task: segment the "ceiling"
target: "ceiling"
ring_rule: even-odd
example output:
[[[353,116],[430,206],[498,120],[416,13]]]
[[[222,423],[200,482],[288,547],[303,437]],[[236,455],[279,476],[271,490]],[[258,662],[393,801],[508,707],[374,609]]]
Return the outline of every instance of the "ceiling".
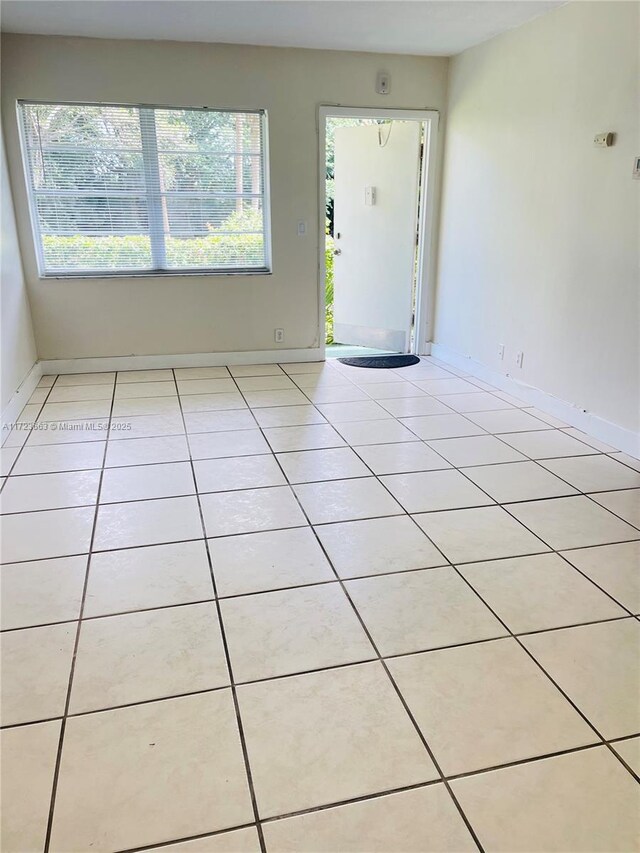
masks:
[[[562,5],[562,0],[3,0],[1,29],[6,32],[115,38],[210,42],[427,55],[453,55]]]

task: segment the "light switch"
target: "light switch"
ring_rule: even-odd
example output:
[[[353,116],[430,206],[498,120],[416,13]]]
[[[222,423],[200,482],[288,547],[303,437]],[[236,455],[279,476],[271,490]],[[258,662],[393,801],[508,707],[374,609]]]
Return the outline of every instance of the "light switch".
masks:
[[[374,206],[376,203],[376,197],[377,195],[375,186],[366,186],[365,189],[365,205],[370,206]]]

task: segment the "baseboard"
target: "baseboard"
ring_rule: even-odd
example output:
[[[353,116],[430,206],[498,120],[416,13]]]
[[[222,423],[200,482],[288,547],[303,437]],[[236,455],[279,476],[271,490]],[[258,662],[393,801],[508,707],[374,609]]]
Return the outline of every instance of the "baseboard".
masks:
[[[14,393],[2,412],[2,425],[7,424],[15,423],[19,415],[36,388],[43,372],[41,363],[36,362],[32,367],[17,389]]]
[[[629,430],[534,387],[521,382],[510,376],[501,374],[476,361],[471,358],[440,344],[431,343],[431,353],[434,357],[525,401],[545,412],[558,418],[589,435],[635,457],[640,457],[640,433]]]
[[[61,374],[91,372],[101,372],[149,369],[192,367],[208,367],[232,365],[281,363],[320,361],[324,359],[324,348],[318,348],[274,350],[241,352],[199,353],[163,355],[147,355],[45,360],[40,362],[43,374]]]

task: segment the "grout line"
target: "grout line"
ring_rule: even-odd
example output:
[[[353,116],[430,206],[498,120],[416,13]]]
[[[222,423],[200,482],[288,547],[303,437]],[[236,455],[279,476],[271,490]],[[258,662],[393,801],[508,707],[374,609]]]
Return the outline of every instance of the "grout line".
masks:
[[[207,532],[198,487],[194,463],[191,458],[191,471],[195,488],[199,514],[204,540],[213,592],[216,599],[216,608],[227,669],[230,681],[231,693],[248,786],[256,828],[262,853],[266,853],[266,846],[260,818],[246,740],[240,712],[240,707],[234,679],[232,662],[225,630],[221,606],[217,594],[216,580],[209,545],[207,539]],[[186,424],[179,395],[178,396],[179,403],[186,431]],[[174,369],[172,373],[177,392],[179,390]]]
[[[61,765],[62,753],[67,719],[69,712],[75,668],[79,646],[81,628],[88,584],[92,550],[97,524],[99,509],[99,501],[102,484],[108,444],[108,436],[104,445],[102,467],[100,473],[93,520],[89,544],[89,552],[86,563],[79,615],[75,637],[66,695],[54,772],[49,812],[44,845],[44,853],[48,853],[51,841],[56,797]],[[113,410],[115,390],[114,386],[111,401],[109,419]]]

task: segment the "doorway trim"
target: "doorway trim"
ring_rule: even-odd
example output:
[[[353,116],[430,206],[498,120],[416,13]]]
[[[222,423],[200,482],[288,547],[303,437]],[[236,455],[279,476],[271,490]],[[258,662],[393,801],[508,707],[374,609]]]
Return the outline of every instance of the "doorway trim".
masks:
[[[352,107],[323,104],[318,109],[319,171],[318,179],[319,193],[318,214],[319,218],[318,299],[319,314],[318,343],[324,360],[326,356],[325,303],[325,289],[326,269],[325,258],[326,182],[326,137],[327,119],[336,117],[375,118],[418,121],[422,123],[424,131],[423,151],[419,190],[417,264],[414,330],[411,352],[418,355],[427,353],[431,310],[434,302],[435,274],[433,234],[436,164],[439,112],[435,110],[389,109],[370,107]]]

